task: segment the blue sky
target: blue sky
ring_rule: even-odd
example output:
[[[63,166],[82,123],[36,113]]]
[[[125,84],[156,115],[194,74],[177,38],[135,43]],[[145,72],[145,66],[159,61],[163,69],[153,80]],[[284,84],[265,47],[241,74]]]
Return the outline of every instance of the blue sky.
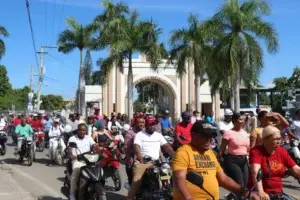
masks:
[[[34,64],[35,75],[37,72],[25,3],[25,0],[2,0],[0,10],[0,24],[6,27],[10,33],[10,37],[4,39],[7,47],[7,53],[0,62],[7,67],[9,77],[13,87],[17,88],[29,85],[30,69],[30,63]],[[264,61],[265,66],[260,79],[261,83],[266,86],[270,85],[274,77],[283,76],[290,76],[295,66],[299,64],[299,60],[300,38],[299,34],[300,30],[297,13],[300,13],[300,0],[294,0],[285,1],[279,0],[273,1],[269,0],[273,10],[272,15],[264,18],[274,24],[278,31],[280,44],[280,51],[274,55],[265,54]],[[65,29],[65,17],[70,16],[76,18],[81,24],[86,24],[92,21],[95,16],[102,12],[101,4],[99,0],[29,0],[36,43],[38,51],[41,45],[56,45],[56,40],[58,33]],[[137,9],[143,19],[148,19],[152,18],[163,28],[162,41],[167,41],[171,30],[179,28],[185,27],[187,18],[190,12],[199,14],[200,20],[204,20],[211,16],[222,4],[224,0],[154,0],[150,1],[142,0],[124,0],[132,8]],[[62,54],[53,49],[48,51],[51,56],[46,55],[44,61],[47,70],[42,93],[50,93],[59,94],[67,98],[74,97],[75,87],[77,87],[79,63],[79,52],[75,51],[67,55]],[[94,63],[94,70],[98,69],[95,63],[98,58],[105,56],[107,52],[93,52],[92,56]],[[58,58],[62,63],[52,57]],[[36,76],[34,83],[37,83]]]

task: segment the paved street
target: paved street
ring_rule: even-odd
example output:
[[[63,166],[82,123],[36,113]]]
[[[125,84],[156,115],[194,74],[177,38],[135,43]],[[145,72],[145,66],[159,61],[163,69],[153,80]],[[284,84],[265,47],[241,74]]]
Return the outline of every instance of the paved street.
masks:
[[[62,200],[67,199],[66,191],[62,190],[64,175],[64,167],[55,166],[51,166],[47,155],[47,148],[43,153],[36,152],[37,161],[30,167],[26,165],[20,165],[13,153],[13,147],[11,146],[9,140],[8,145],[8,152],[4,157],[0,157],[0,162],[5,164],[0,164],[0,177],[4,177],[5,185],[2,180],[0,183],[0,199],[4,199],[9,200],[17,199],[30,200],[34,199],[43,200]],[[300,187],[297,181],[292,178],[289,178],[284,181],[284,191],[294,196],[295,198],[300,199]],[[117,200],[124,200],[127,192],[124,188],[121,191],[116,193],[112,192],[108,192],[108,199]],[[126,181],[126,176],[124,167],[122,165],[122,174],[123,182]],[[222,199],[227,192],[221,188],[221,194],[220,196]],[[108,185],[112,184],[109,180]]]

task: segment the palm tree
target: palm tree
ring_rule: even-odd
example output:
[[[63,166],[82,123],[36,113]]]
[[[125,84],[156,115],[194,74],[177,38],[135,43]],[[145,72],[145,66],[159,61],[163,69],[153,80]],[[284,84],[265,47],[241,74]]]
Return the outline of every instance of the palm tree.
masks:
[[[151,66],[155,71],[162,62],[160,61],[165,54],[163,45],[159,45],[157,42],[161,31],[153,21],[140,21],[138,13],[135,11],[131,12],[127,15],[124,9],[117,13],[117,5],[112,6],[112,3],[109,3],[110,8],[106,7],[105,14],[109,13],[109,11],[113,11],[109,17],[104,17],[100,27],[101,31],[99,42],[102,45],[107,45],[109,48],[109,54],[107,58],[98,60],[101,66],[101,71],[107,76],[114,65],[118,67],[121,72],[125,69],[123,64],[128,62],[128,77],[127,81],[128,95],[128,113],[129,117],[132,117],[133,111],[133,77],[132,64],[133,54],[138,52],[146,55],[150,59]],[[110,17],[112,16],[118,16],[116,17]]]
[[[80,67],[78,87],[78,95],[77,110],[81,115],[85,117],[85,113],[86,109],[84,89],[85,85],[84,65],[83,60],[83,51],[86,49],[92,49],[94,46],[92,35],[94,31],[94,27],[95,26],[91,25],[84,26],[80,24],[73,18],[69,17],[68,19],[67,17],[66,24],[68,25],[68,29],[63,31],[59,34],[57,42],[59,47],[58,50],[63,53],[67,54],[77,49],[80,51]]]
[[[170,61],[174,63],[177,69],[177,73],[181,76],[186,73],[186,63],[188,63],[189,70],[192,70],[191,65],[190,67],[191,61],[194,65],[196,102],[196,110],[201,111],[200,94],[201,78],[205,72],[206,64],[207,60],[209,56],[209,48],[207,44],[208,34],[209,34],[203,24],[200,24],[196,15],[190,14],[188,19],[189,27],[186,29],[179,29],[172,31],[170,39],[171,50],[170,53]]]
[[[1,39],[0,40],[0,59],[5,55],[6,49],[4,41]],[[8,31],[5,29],[6,28],[0,25],[0,36],[3,35],[4,37],[8,37],[9,35]]]
[[[263,52],[257,40],[257,38],[265,40],[267,44],[268,53],[274,53],[278,51],[279,47],[276,31],[272,24],[265,22],[262,18],[263,15],[269,15],[271,10],[269,6],[266,2],[258,0],[252,1],[245,1],[240,5],[238,0],[228,0],[217,13],[209,20],[205,23],[217,32],[223,32],[223,35],[215,45],[211,58],[214,58],[214,67],[224,68],[226,72],[226,80],[218,80],[217,82],[222,83],[233,89],[232,94],[234,98],[234,110],[239,113],[240,107],[240,88],[241,82],[248,86],[255,85],[258,81],[258,76],[260,71],[263,67]]]

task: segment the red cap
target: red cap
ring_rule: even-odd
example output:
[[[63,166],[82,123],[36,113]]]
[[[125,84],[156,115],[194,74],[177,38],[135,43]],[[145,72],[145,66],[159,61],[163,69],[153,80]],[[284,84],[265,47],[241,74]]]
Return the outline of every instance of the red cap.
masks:
[[[153,125],[157,124],[157,120],[152,116],[148,116],[145,121],[145,122],[146,127],[148,125]]]

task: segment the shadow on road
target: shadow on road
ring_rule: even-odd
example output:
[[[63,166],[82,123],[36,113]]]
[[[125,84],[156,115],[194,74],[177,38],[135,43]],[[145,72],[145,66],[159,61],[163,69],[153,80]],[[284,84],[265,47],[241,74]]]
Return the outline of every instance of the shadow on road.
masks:
[[[7,164],[16,165],[24,165],[24,164],[20,162],[18,158],[6,158],[2,160],[4,161],[3,162]]]
[[[43,158],[36,158],[35,162],[38,163],[43,164],[47,166],[53,165],[53,162],[48,158],[49,159]]]
[[[300,187],[292,185],[287,184],[283,184],[283,187],[286,188],[293,190],[297,190],[297,192],[300,188]]]
[[[13,143],[6,143],[6,145],[12,147],[17,145]]]
[[[40,196],[39,195],[38,200],[65,200],[63,198],[59,198],[48,196]]]
[[[56,179],[62,182],[64,182],[65,178],[66,177],[59,177]]]

